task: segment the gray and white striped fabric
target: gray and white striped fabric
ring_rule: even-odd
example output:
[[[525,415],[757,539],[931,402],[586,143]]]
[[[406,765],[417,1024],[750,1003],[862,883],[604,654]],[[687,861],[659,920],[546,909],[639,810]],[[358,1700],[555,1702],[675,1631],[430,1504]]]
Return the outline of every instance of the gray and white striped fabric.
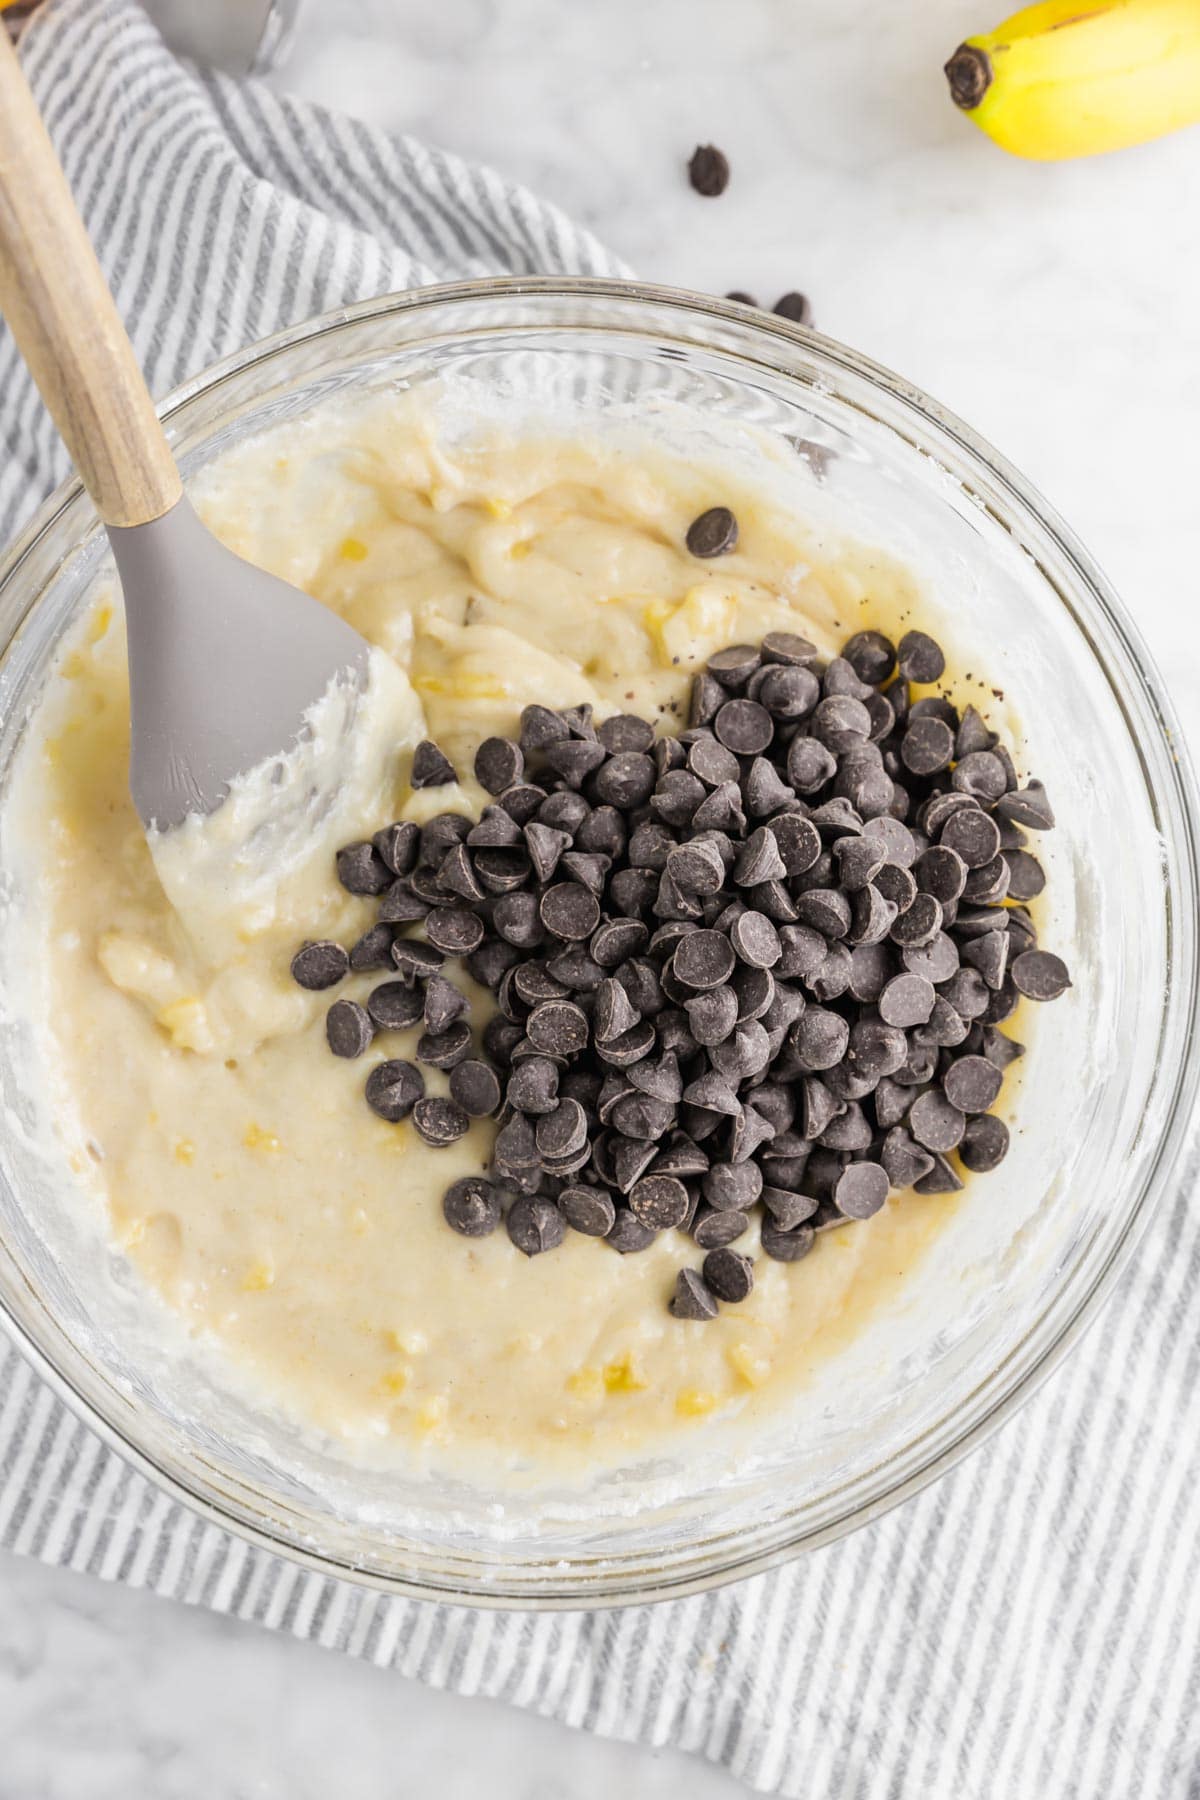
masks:
[[[1012,1424],[957,1472],[874,1527],[782,1571],[706,1597],[614,1614],[500,1615],[386,1599],[299,1570],[207,1527],[158,1493],[72,1418],[0,1337],[0,1546],[284,1630],[465,1694],[488,1694],[603,1734],[700,1751],[763,1790],[835,1800],[1200,1799],[1200,1232],[1190,1171],[1092,1335]],[[246,86],[184,72],[166,53],[139,10],[122,0],[51,0],[25,34],[24,61],[155,390],[283,323],[382,291],[477,272],[621,273],[614,259],[561,215],[484,169]],[[0,541],[65,471],[65,458],[6,337],[0,337]]]

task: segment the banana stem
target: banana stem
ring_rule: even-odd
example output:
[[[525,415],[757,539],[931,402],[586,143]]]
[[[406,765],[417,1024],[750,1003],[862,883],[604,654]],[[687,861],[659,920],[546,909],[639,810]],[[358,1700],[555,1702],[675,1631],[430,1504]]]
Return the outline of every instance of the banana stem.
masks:
[[[981,103],[993,80],[993,67],[987,52],[978,47],[964,43],[958,47],[944,68],[953,101],[962,110],[971,111]]]

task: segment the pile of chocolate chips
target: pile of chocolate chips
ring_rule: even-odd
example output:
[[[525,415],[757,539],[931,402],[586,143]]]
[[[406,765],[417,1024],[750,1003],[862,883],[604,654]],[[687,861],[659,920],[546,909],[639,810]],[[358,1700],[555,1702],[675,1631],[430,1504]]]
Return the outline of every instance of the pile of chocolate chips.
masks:
[[[477,1116],[498,1118],[490,1174],[454,1182],[443,1199],[448,1224],[470,1237],[500,1226],[528,1256],[555,1248],[570,1228],[635,1253],[664,1231],[684,1231],[707,1253],[702,1272],[681,1269],[671,1306],[677,1316],[701,1320],[752,1291],[753,1262],[734,1248],[759,1208],[762,1253],[787,1262],[807,1255],[820,1231],[877,1213],[892,1188],[932,1194],[961,1188],[959,1170],[990,1171],[1007,1153],[1008,1129],[993,1112],[1006,1066],[1023,1051],[999,1029],[1022,997],[1050,1001],[1070,985],[1063,961],[1040,948],[1028,907],[1045,882],[1025,835],[1054,824],[1043,786],[1019,780],[1009,754],[975,709],[909,690],[941,680],[945,657],[930,636],[911,630],[898,643],[863,630],[828,664],[805,638],[784,632],[718,652],[693,682],[688,728],[675,738],[628,714],[594,724],[590,707],[524,709],[518,741],[491,737],[478,747],[473,772],[494,799],[478,821],[455,812],[394,824],[338,853],[339,878],[353,894],[378,896],[377,920],[354,946],[309,942],[295,956],[293,975],[306,988],[331,987],[351,970],[389,970],[364,1003],[339,998],[328,1011],[328,1044],[339,1056],[360,1056],[377,1035],[422,1026],[415,1062],[391,1058],[371,1068],[365,1099],[387,1121],[408,1118],[430,1145],[453,1143]],[[498,1003],[476,1053],[462,995],[442,966],[457,956]],[[414,755],[412,785],[432,788],[457,778],[438,746],[425,742]],[[450,1097],[427,1096],[420,1064],[449,1071]],[[724,549],[730,522],[696,523]]]

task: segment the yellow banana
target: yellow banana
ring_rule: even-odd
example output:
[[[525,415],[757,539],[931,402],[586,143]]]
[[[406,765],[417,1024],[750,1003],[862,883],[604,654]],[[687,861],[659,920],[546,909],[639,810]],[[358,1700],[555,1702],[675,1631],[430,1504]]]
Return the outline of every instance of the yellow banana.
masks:
[[[1127,147],[1200,122],[1200,0],[1043,0],[1017,13],[992,32],[968,38],[945,66],[953,99],[1002,148],[1025,158],[1057,161]]]

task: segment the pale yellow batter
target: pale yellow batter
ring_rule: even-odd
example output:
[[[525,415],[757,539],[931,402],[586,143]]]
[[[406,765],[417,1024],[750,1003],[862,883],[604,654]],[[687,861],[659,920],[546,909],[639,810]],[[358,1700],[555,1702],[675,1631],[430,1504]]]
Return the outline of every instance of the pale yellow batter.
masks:
[[[197,941],[167,902],[127,792],[128,702],[121,614],[102,596],[59,664],[13,799],[40,857],[40,944],[61,1125],[79,1173],[100,1187],[114,1234],[142,1275],[194,1331],[214,1339],[240,1384],[363,1453],[470,1453],[535,1469],[604,1465],[730,1407],[774,1408],[909,1273],[953,1201],[895,1197],[875,1220],[824,1235],[807,1261],[789,1267],[758,1257],[753,1297],[707,1324],[677,1322],[666,1309],[677,1268],[702,1254],[677,1232],[629,1258],[573,1232],[556,1252],[528,1261],[503,1234],[467,1242],[443,1224],[439,1198],[450,1180],[486,1167],[493,1126],[480,1123],[454,1148],[437,1152],[367,1110],[361,1088],[374,1060],[413,1053],[416,1033],[380,1038],[361,1061],[337,1061],[324,1046],[325,996],[302,992],[288,977],[288,958],[303,935],[354,940],[374,911],[336,886],[331,843],[321,844],[316,875],[242,911],[225,939]],[[408,817],[482,803],[476,788],[411,792],[404,784],[408,745],[428,733],[467,774],[480,738],[513,731],[526,702],[635,711],[678,727],[692,670],[719,646],[797,627],[829,647],[853,629],[902,621],[913,599],[904,570],[865,551],[831,551],[727,477],[626,440],[507,439],[494,430],[462,448],[439,440],[433,411],[391,395],[292,424],[233,453],[198,486],[200,509],[232,546],[333,605],[408,673],[393,690],[396,752],[379,784],[348,790],[335,841]],[[689,520],[717,501],[734,506],[742,531],[737,553],[705,564],[681,548]],[[361,998],[379,976],[354,977],[337,992]],[[475,1024],[484,1022],[488,997],[475,990]]]

